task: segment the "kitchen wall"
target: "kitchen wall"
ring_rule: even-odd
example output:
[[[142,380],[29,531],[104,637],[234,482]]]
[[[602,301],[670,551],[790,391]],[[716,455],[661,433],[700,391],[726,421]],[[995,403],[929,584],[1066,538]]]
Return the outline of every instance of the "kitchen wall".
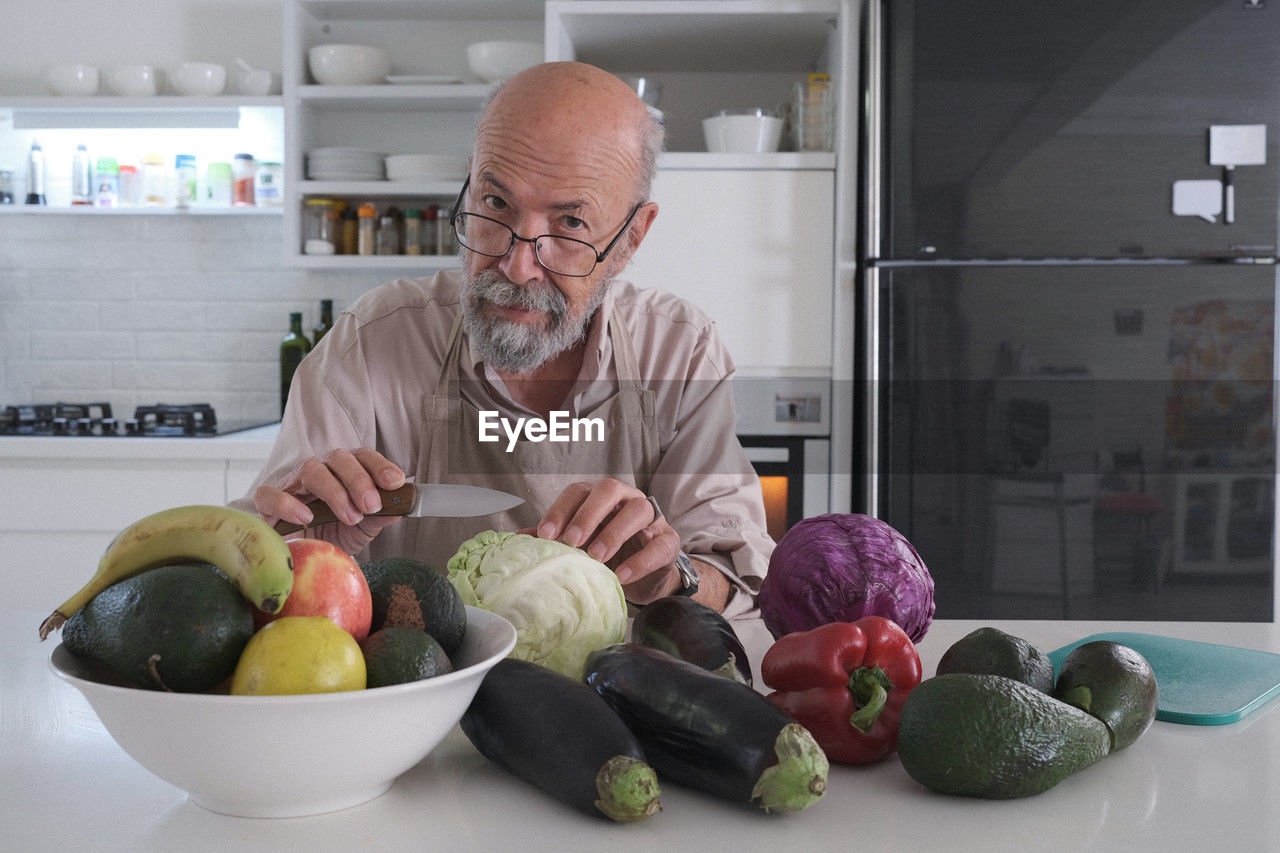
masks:
[[[112,402],[117,415],[131,415],[134,405],[162,402],[211,402],[222,419],[266,419],[278,415],[278,342],[286,330],[290,311],[303,311],[306,329],[315,325],[320,298],[333,298],[339,310],[366,290],[394,276],[394,272],[336,273],[289,269],[282,260],[282,218],[269,215],[92,215],[7,213],[0,217],[0,405],[60,400]],[[240,56],[256,66],[279,70],[282,6],[279,0],[174,0],[48,3],[43,0],[6,0],[0,34],[0,94],[43,94],[42,69],[52,61],[81,61],[102,66],[145,61],[163,67],[184,58],[230,63]],[[0,168],[22,169],[27,137],[0,129]]]
[[[291,270],[282,264],[281,219],[273,216],[43,215],[0,217],[0,404],[61,400],[110,402],[129,416],[137,404],[211,402],[222,419],[267,418],[278,415],[278,342],[287,329],[289,311],[303,311],[306,329],[316,324],[319,298],[333,298],[339,310],[365,290],[390,277],[387,273],[352,274]]]

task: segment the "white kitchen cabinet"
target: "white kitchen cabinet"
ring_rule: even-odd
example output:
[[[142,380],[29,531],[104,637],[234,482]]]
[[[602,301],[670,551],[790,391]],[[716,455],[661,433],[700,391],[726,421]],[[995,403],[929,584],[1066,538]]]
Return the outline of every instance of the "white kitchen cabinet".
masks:
[[[739,369],[745,374],[783,369],[789,373],[827,376],[832,366],[832,312],[834,172],[823,155],[795,155],[802,164],[808,158],[817,168],[776,169],[678,168],[681,161],[695,158],[672,158],[676,166],[664,166],[655,182],[653,196],[659,207],[658,216],[623,277],[642,287],[660,287],[688,299],[713,318]]]
[[[380,212],[392,205],[403,209],[432,205],[447,209],[462,186],[462,178],[433,181],[306,181],[306,152],[321,147],[369,148],[385,155],[424,154],[464,158],[469,154],[474,125],[490,87],[469,73],[464,49],[472,42],[499,39],[543,41],[543,2],[537,0],[291,0],[285,6],[284,71],[286,157],[285,256],[293,266],[329,269],[404,269],[426,271],[458,265],[456,256],[310,256],[303,254],[302,207],[307,198],[336,198],[355,205],[370,201]],[[329,43],[360,43],[384,48],[390,54],[393,77],[447,77],[457,82],[343,86],[318,85],[308,76],[307,53],[312,46]]]

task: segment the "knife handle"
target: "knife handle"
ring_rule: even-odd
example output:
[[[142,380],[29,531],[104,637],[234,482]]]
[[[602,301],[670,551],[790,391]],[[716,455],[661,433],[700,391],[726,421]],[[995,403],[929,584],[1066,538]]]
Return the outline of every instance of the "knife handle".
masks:
[[[405,483],[401,488],[389,490],[377,488],[381,501],[381,509],[376,512],[364,514],[371,517],[405,516],[413,509],[415,494],[415,487],[413,483]],[[305,526],[281,519],[273,527],[278,533],[285,535],[301,530],[305,527],[317,526],[338,521],[331,507],[319,498],[306,503],[313,514],[313,520]]]

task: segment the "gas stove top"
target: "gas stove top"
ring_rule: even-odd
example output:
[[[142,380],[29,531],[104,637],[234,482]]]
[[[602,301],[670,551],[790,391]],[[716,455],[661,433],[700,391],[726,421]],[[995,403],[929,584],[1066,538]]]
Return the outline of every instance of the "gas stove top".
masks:
[[[176,404],[160,404],[136,407],[133,417],[124,419],[114,417],[110,403],[109,402],[28,404],[0,408],[0,436],[73,437],[209,437],[227,434],[265,425],[271,420],[219,422],[212,406],[206,403]]]

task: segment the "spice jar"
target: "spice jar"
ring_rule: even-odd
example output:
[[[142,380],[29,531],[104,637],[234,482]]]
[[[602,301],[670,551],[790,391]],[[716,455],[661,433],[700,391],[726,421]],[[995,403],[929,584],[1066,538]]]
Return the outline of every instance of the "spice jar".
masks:
[[[356,255],[358,251],[358,224],[356,208],[345,204],[340,214],[340,230],[341,236],[340,253],[347,255]]]
[[[400,254],[400,243],[398,230],[395,217],[388,213],[381,217],[376,236],[376,253],[380,255],[395,255]]]
[[[359,206],[357,211],[358,225],[357,251],[359,255],[375,255],[376,241],[376,210],[372,204],[366,203]]]
[[[422,255],[421,238],[421,211],[412,208],[406,210],[404,214],[404,255]]]
[[[233,206],[253,206],[255,202],[254,187],[257,169],[255,158],[249,153],[238,153],[233,157],[232,170],[233,179],[232,202]]]
[[[422,211],[422,220],[421,231],[422,235],[421,250],[423,254],[432,255],[437,254],[437,221],[437,205],[431,205]]]

